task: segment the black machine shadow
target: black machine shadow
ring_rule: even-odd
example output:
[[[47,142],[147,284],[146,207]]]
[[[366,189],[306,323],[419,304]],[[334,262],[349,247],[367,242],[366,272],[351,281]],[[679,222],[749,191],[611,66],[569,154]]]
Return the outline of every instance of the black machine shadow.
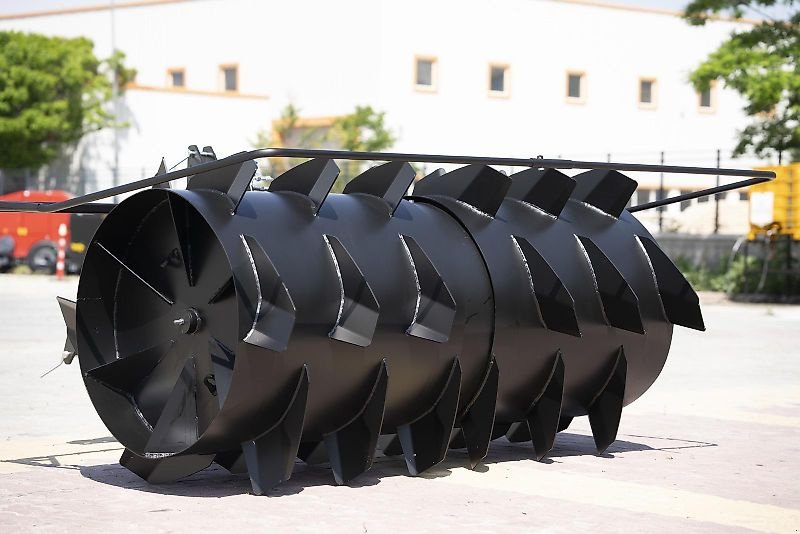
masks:
[[[172,483],[155,485],[149,484],[119,464],[81,465],[71,465],[63,462],[63,458],[84,453],[72,453],[62,455],[12,459],[5,462],[48,468],[78,470],[83,477],[108,485],[157,494],[191,497],[210,497],[217,498],[251,493],[250,479],[245,475],[232,474],[215,464],[199,473]],[[277,497],[298,494],[308,487],[331,486],[335,484],[328,464],[311,465],[298,461],[291,479],[267,492],[266,496]],[[666,443],[665,447],[656,447],[633,441],[617,440],[600,456],[609,459],[628,453],[643,451],[668,451],[691,448],[716,447],[714,443],[662,437],[629,435],[625,437],[642,438]],[[492,442],[487,457],[474,469],[479,472],[488,471],[493,464],[526,460],[534,461],[531,442],[511,443],[504,437]],[[399,476],[409,476],[402,456],[387,457],[379,453],[376,457],[372,468],[349,483],[350,487],[365,487],[377,485],[384,479]],[[593,438],[589,435],[561,432],[558,436],[554,447],[542,463],[558,463],[560,458],[575,456],[597,455]],[[422,474],[422,478],[439,478],[449,476],[454,468],[462,468],[468,464],[468,457],[465,450],[453,449],[448,452],[446,460]],[[81,440],[69,443],[92,445],[117,443],[111,437],[92,440]],[[123,449],[107,447],[100,450],[85,451],[88,453]]]
[[[81,475],[99,482],[142,491],[169,495],[218,497],[250,493],[250,481],[246,475],[234,475],[215,465],[201,472],[174,483],[157,485],[148,484],[124,468],[116,464],[85,467],[81,468]],[[267,496],[278,497],[297,494],[310,487],[334,485],[333,476],[327,464],[311,465],[298,461],[291,479],[266,493]],[[692,448],[715,447],[714,443],[648,436],[630,436],[666,442],[665,447],[655,447],[634,441],[616,440],[600,457],[612,459],[617,455],[633,452],[658,450],[663,451]],[[533,454],[531,442],[511,443],[504,437],[492,442],[487,457],[474,469],[479,472],[488,471],[491,465],[514,461],[531,460]],[[555,446],[541,463],[557,463],[559,458],[575,456],[597,455],[594,439],[590,435],[562,432],[557,435]],[[350,487],[365,487],[377,485],[384,479],[399,476],[409,476],[402,456],[387,457],[379,453],[376,457],[372,468],[349,483]],[[451,449],[443,462],[422,474],[422,478],[439,478],[449,476],[454,468],[462,468],[469,463],[466,450]]]

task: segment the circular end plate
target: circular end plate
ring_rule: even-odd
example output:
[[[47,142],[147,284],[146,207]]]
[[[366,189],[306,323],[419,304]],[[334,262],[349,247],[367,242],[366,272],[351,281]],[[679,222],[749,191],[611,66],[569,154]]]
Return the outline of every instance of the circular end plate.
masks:
[[[115,437],[124,445],[138,454],[161,455],[183,451],[197,442],[219,412],[218,372],[231,372],[225,356],[238,341],[238,309],[230,265],[220,242],[206,220],[179,192],[155,189],[142,192],[124,201],[108,215],[97,232],[87,252],[79,287],[77,308],[79,359],[86,387],[98,413]]]

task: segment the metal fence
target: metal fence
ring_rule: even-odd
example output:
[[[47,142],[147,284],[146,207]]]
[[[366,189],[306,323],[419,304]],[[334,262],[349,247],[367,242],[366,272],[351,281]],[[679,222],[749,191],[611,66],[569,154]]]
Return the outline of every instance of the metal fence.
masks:
[[[670,233],[742,235],[748,233],[748,194],[745,189],[687,201],[673,205],[637,213],[637,217],[654,233]],[[732,158],[729,151],[721,149],[672,149],[664,150],[547,154],[543,156],[576,160],[718,167],[749,168],[770,164],[768,162],[747,158]],[[78,195],[109,187],[113,182],[114,169],[70,169],[67,164],[35,170],[0,170],[0,194],[27,189],[62,189]],[[635,206],[703,188],[732,182],[735,179],[711,175],[685,175],[630,172],[629,176],[640,183],[628,206]],[[148,166],[120,167],[117,171],[118,183],[123,184],[154,175],[155,169]],[[437,165],[424,165],[417,168],[421,176],[433,171]],[[343,174],[357,174],[358,169],[342,168]],[[510,167],[502,170],[510,174],[522,169]],[[270,173],[269,165],[262,165],[262,172],[266,175]],[[580,171],[566,171],[573,176]]]

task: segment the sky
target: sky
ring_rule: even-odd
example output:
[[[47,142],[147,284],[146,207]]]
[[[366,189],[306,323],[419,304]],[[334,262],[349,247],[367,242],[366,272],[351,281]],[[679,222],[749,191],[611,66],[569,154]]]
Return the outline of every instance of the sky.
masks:
[[[73,7],[111,3],[111,0],[0,0],[0,14],[8,14]],[[690,0],[597,0],[612,3],[656,8],[669,9],[678,11],[683,9]],[[751,12],[746,15],[753,18],[762,18],[758,14]],[[779,8],[774,12],[779,14],[788,11],[784,8]],[[115,0],[120,4],[127,0]]]

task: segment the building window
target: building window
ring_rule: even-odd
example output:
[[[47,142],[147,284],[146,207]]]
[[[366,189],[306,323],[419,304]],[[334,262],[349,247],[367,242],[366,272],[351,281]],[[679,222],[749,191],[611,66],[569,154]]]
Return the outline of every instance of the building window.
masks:
[[[230,92],[234,92],[238,91],[238,65],[220,65],[221,84],[224,91]]]
[[[682,212],[689,208],[692,204],[692,200],[691,199],[687,200],[680,201],[679,206],[679,210]],[[680,190],[679,189],[678,194],[682,195],[685,194],[692,192],[691,190]]]
[[[716,88],[714,82],[711,82],[707,88],[698,92],[698,103],[700,111],[705,112],[713,112],[715,109],[716,100],[715,96]]]
[[[738,195],[738,200],[741,201],[748,201],[749,199],[749,197],[748,192],[739,192]]]
[[[639,105],[643,108],[655,108],[656,104],[656,89],[657,85],[655,79],[644,78],[639,80]]]
[[[585,85],[585,74],[580,72],[567,72],[567,100],[571,102],[584,102],[586,90]]]
[[[509,67],[506,65],[499,65],[495,64],[489,66],[489,93],[493,96],[508,96],[509,80]]]
[[[437,59],[430,57],[417,57],[415,60],[415,87],[419,90],[433,91],[436,89],[437,79]]]
[[[168,69],[168,82],[171,87],[181,88],[185,87],[185,70],[181,68],[177,68],[173,69]]]

